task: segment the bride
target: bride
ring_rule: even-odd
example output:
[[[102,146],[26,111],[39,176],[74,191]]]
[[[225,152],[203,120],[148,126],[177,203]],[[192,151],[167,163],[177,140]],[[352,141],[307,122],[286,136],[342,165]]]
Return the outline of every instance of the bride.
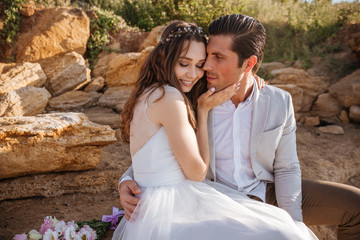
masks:
[[[222,186],[221,191],[230,193],[226,195],[203,182],[209,166],[209,151],[207,129],[207,119],[209,110],[231,98],[238,89],[238,85],[234,84],[219,92],[212,88],[206,91],[203,66],[206,59],[206,39],[202,29],[193,24],[177,21],[167,26],[154,50],[150,53],[142,69],[134,90],[126,104],[122,114],[122,136],[125,141],[130,142],[134,179],[141,189],[140,200],[129,220],[123,218],[115,231],[112,239],[117,240],[124,239],[137,240],[153,239],[157,240],[196,239],[277,239],[311,239],[315,238],[304,225],[295,224],[289,214],[281,209],[267,204],[252,200],[236,191]]]

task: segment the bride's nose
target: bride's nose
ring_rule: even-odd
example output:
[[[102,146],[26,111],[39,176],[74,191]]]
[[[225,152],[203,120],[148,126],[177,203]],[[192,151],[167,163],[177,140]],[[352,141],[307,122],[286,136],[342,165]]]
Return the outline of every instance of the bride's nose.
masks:
[[[195,67],[190,67],[192,68],[189,68],[187,72],[187,76],[190,78],[196,78],[197,76]]]

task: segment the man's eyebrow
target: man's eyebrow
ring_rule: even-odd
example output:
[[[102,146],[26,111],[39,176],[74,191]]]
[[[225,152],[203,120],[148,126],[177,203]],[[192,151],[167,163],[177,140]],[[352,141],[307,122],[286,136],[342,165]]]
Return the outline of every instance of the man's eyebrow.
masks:
[[[220,52],[213,52],[209,55],[218,55],[223,56],[225,55]]]

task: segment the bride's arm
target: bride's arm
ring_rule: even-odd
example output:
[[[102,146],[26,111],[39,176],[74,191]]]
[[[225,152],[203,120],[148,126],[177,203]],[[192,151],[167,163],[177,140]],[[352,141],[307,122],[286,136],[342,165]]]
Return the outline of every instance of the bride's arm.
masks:
[[[199,97],[198,102],[198,107],[197,111],[198,115],[197,130],[196,135],[200,152],[202,158],[208,160],[206,161],[207,169],[209,166],[210,152],[209,148],[208,139],[208,114],[211,109],[220,104],[226,101],[231,98],[238,88],[238,85],[235,84],[228,87],[221,91],[214,93],[214,88],[210,89]]]
[[[147,110],[148,117],[152,122],[160,124],[165,128],[170,144],[175,156],[179,163],[187,179],[198,181],[202,181],[206,176],[209,163],[209,151],[207,135],[207,116],[208,112],[214,105],[217,101],[222,100],[222,102],[231,97],[236,88],[232,86],[221,92],[215,94],[210,90],[203,95],[199,100],[200,105],[199,110],[199,121],[198,140],[188,120],[187,109],[182,95],[177,91],[166,91],[164,97],[151,105]],[[210,97],[214,94],[214,98]]]
[[[164,96],[158,101],[151,104],[147,111],[147,115],[150,120],[155,123],[160,124],[164,127],[169,140],[170,145],[174,154],[180,165],[187,179],[198,181],[202,181],[207,171],[206,163],[202,158],[199,150],[195,133],[188,120],[187,110],[184,99],[180,92],[174,89],[170,91],[167,89]]]

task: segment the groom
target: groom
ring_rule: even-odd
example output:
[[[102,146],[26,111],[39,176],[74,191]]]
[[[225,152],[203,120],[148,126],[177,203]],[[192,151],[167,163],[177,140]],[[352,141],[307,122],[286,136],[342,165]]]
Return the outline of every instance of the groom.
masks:
[[[234,14],[222,17],[212,22],[209,28],[210,37],[207,49],[208,56],[204,68],[207,73],[208,88],[213,87],[218,91],[232,84],[240,82],[240,89],[230,100],[214,108],[209,115],[209,141],[211,152],[210,166],[207,178],[246,193],[250,198],[278,206],[288,212],[294,220],[303,221],[309,225],[338,225],[338,239],[360,239],[360,189],[342,184],[320,181],[301,179],[301,173],[296,151],[296,124],[291,97],[287,92],[271,86],[266,86],[259,91],[253,77],[260,65],[264,54],[266,35],[264,27],[256,20],[247,16]],[[140,190],[136,184],[130,177],[131,168],[120,179],[120,195],[121,203],[126,213],[126,219],[130,216],[139,200],[132,194],[139,194]]]

